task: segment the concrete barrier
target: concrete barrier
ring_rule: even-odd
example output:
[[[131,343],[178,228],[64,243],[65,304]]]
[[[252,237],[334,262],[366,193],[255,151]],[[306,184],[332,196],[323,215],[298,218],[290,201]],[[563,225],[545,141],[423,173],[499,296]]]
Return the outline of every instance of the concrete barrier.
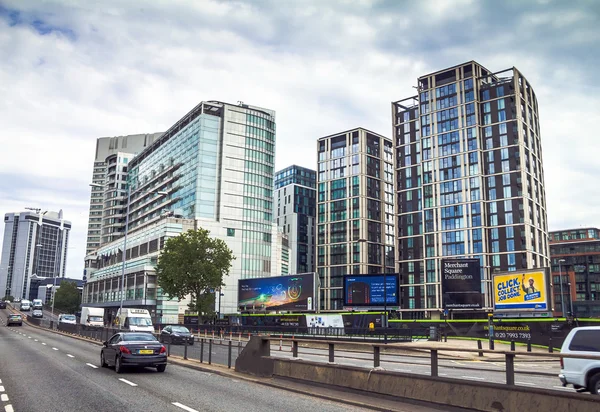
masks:
[[[299,381],[310,384],[325,385],[349,389],[376,396],[380,394],[398,398],[410,399],[435,404],[488,412],[510,412],[514,411],[541,412],[562,412],[566,411],[589,412],[600,412],[600,397],[588,394],[568,393],[550,390],[446,378],[362,368],[350,366],[320,363],[296,359],[286,359],[270,357],[270,342],[260,337],[253,337],[236,361],[236,371],[264,377],[270,376]]]

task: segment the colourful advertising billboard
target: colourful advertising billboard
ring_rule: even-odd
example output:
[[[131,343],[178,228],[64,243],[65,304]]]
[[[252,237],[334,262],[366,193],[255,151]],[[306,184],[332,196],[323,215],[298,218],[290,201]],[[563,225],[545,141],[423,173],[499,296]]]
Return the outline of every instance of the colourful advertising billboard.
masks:
[[[515,272],[504,274],[494,276],[494,306],[497,311],[511,310],[530,311],[545,311],[549,310],[547,291],[546,271],[519,272]]]
[[[315,294],[315,278],[314,273],[306,273],[297,275],[246,279],[240,279],[238,285],[238,307],[242,310],[275,310],[298,311],[312,311],[316,310]]]
[[[391,273],[385,275],[381,274],[371,275],[346,275],[344,278],[344,306],[351,307],[384,307],[386,301],[389,306],[399,306],[398,289],[398,274]],[[384,276],[386,288],[384,290]]]

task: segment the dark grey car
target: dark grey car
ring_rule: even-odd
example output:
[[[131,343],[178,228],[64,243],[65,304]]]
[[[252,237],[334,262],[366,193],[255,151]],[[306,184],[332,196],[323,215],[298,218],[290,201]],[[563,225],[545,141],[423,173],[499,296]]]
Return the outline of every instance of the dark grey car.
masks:
[[[161,332],[159,340],[164,343],[182,344],[194,345],[194,337],[191,333],[186,327],[179,325],[169,325],[164,328]]]
[[[143,367],[155,367],[158,372],[164,372],[167,364],[167,350],[152,334],[140,332],[122,332],[114,335],[107,341],[103,343],[103,347],[101,350],[101,367],[114,366],[117,373],[122,373],[124,367],[130,366]]]

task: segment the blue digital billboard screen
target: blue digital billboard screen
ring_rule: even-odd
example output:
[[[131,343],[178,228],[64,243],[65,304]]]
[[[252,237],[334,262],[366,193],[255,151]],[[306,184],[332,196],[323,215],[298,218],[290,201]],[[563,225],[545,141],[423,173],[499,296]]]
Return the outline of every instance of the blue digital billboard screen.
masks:
[[[398,274],[379,275],[346,275],[344,278],[344,306],[363,306],[367,307],[378,306],[384,306],[386,301],[389,306],[399,306],[398,290],[399,278]]]
[[[301,311],[312,311],[316,310],[315,299],[315,280],[314,273],[306,273],[297,275],[246,279],[240,279],[238,285],[238,307],[242,310],[278,310]]]

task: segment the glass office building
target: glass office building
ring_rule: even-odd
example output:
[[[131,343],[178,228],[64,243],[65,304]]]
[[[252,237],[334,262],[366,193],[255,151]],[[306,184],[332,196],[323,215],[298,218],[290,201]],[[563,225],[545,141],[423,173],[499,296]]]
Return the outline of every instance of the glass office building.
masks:
[[[532,87],[516,67],[495,73],[472,61],[418,78],[418,95],[392,103],[396,153],[396,178],[398,185],[398,255],[401,277],[402,316],[406,318],[439,317],[443,304],[441,297],[440,271],[442,258],[472,257],[481,260],[481,291],[485,296],[484,311],[493,307],[491,280],[493,273],[549,267],[549,252],[541,142],[537,99]]]
[[[315,272],[315,252],[316,188],[316,171],[295,165],[292,165],[276,173],[275,177],[274,210],[274,217],[278,227],[282,228],[284,234],[288,235],[291,252],[289,274]]]
[[[224,295],[221,299],[222,313],[237,311],[237,284],[239,278],[263,277],[279,273],[282,266],[272,268],[273,228],[272,206],[275,141],[275,115],[273,111],[240,103],[236,105],[215,101],[207,101],[201,103],[184,116],[127,164],[127,181],[131,188],[129,230],[134,232],[159,221],[166,215],[195,220],[197,226],[211,231],[211,236],[222,238],[237,256],[229,275],[225,279]],[[143,267],[143,272],[154,271]],[[113,245],[118,248],[118,240]],[[103,245],[104,250],[111,245]]]

